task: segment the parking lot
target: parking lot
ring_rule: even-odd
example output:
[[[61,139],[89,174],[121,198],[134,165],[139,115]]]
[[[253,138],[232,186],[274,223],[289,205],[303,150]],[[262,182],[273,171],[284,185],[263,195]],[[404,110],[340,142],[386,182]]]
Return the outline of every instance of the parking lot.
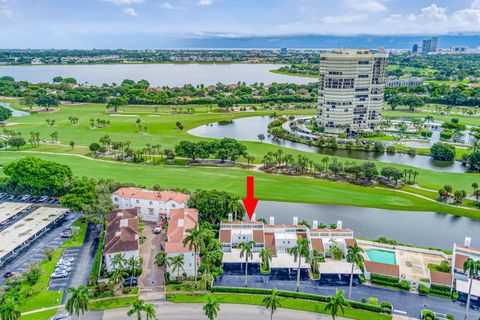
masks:
[[[70,227],[74,221],[78,219],[81,214],[70,212],[64,218],[47,226],[47,228],[38,233],[38,237],[28,242],[28,244],[20,248],[0,265],[0,286],[5,280],[4,275],[9,272],[20,273],[27,271],[29,264],[42,262],[45,258],[44,249],[49,248],[57,249],[69,238],[62,238],[61,234],[64,229]],[[28,219],[33,212],[40,210],[48,211],[51,208],[57,211],[59,207],[54,204],[59,203],[57,198],[14,196],[0,193],[0,233],[9,232],[14,226],[24,219]],[[36,201],[34,203],[29,201]]]
[[[77,247],[75,248],[67,248],[65,249],[61,259],[67,260],[74,260],[69,264],[72,270],[68,272],[66,277],[58,278],[54,278],[50,279],[48,290],[51,291],[65,290],[69,288],[74,274],[77,268],[80,264],[78,262],[82,247]]]

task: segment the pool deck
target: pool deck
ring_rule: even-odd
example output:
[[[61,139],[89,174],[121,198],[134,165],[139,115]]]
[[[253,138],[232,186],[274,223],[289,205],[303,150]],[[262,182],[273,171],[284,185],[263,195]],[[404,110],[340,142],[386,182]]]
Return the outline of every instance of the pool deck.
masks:
[[[428,253],[416,252],[412,250],[400,249],[397,248],[393,249],[377,246],[370,244],[360,244],[359,246],[363,249],[371,249],[393,251],[396,253],[396,260],[400,270],[400,278],[408,280],[418,283],[423,278],[429,278],[428,263],[439,264],[446,259],[440,255]],[[368,255],[364,254],[365,259],[368,259]]]

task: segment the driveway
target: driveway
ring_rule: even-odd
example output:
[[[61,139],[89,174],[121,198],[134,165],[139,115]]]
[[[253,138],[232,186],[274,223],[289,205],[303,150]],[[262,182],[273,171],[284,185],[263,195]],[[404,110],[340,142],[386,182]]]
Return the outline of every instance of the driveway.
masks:
[[[165,271],[164,267],[159,267],[155,265],[155,255],[163,248],[166,237],[165,231],[160,234],[155,234],[153,230],[156,224],[155,223],[145,222],[145,226],[143,234],[146,238],[145,243],[140,248],[140,255],[143,259],[143,272],[139,279],[139,290],[141,299],[149,301],[164,300],[165,298],[164,273]]]
[[[358,285],[353,288],[352,293],[352,300],[361,301],[361,298],[378,297],[380,301],[387,301],[392,303],[396,314],[405,315],[412,317],[418,317],[422,309],[430,309],[442,313],[454,315],[456,319],[463,319],[465,310],[465,304],[447,299],[429,296],[421,296],[417,294],[377,287],[362,285]],[[267,280],[267,277],[253,275],[248,278],[248,286],[258,288],[276,288],[280,290],[295,291],[296,282],[287,280]],[[331,286],[320,286],[314,281],[308,280],[306,281],[301,281],[300,290],[304,292],[329,296],[334,295],[336,289],[343,290],[348,293],[348,286],[339,287]],[[244,287],[244,276],[238,275],[224,275],[214,283],[214,286],[219,286]],[[480,312],[471,310],[470,315],[470,319],[479,319]]]

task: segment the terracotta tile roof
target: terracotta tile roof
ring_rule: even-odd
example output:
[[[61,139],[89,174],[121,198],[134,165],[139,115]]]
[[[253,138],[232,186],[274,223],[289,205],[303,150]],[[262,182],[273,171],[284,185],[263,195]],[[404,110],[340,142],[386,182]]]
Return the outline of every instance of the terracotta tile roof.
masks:
[[[319,238],[311,238],[311,240],[312,248],[320,252],[325,252],[324,246],[323,244],[323,240]]]
[[[430,270],[430,282],[433,284],[443,285],[446,286],[451,287],[452,283],[452,273],[447,273]]]
[[[137,188],[121,188],[116,191],[112,193],[123,198],[128,198],[148,200],[161,201],[166,201],[173,200],[179,203],[186,203],[189,198],[189,195],[183,193],[171,191],[154,191],[145,189]]]
[[[458,254],[458,252],[455,256],[455,269],[462,270],[463,270],[464,263],[468,258],[468,256],[462,254]]]
[[[265,247],[271,250],[273,256],[276,256],[276,252],[275,237],[273,233],[264,233],[265,241]]]
[[[194,228],[198,223],[198,213],[197,209],[185,208],[179,209],[172,209],[170,213],[170,219],[168,227],[167,236],[168,240],[165,245],[165,253],[188,252],[193,252],[193,248],[191,251],[187,245],[186,248],[183,244],[183,240],[186,235],[186,230]]]
[[[263,230],[253,230],[253,241],[258,244],[260,243],[264,243],[264,234]]]
[[[118,253],[138,250],[139,246],[138,237],[138,221],[136,213],[136,209],[128,209],[124,210],[119,210],[111,212],[109,216],[109,223],[105,235],[105,245],[104,252],[108,254]]]
[[[357,244],[356,239],[354,238],[346,238],[345,240],[344,238],[347,247],[351,246],[355,246],[353,245]]]
[[[399,266],[397,265],[387,264],[369,261],[367,259],[364,263],[366,271],[376,274],[388,276],[395,277],[399,278],[400,273],[399,270]]]
[[[352,233],[353,231],[349,229],[331,229],[325,228],[323,229],[310,229],[310,232],[314,232],[329,233],[335,232],[336,233]]]
[[[221,243],[225,243],[230,244],[231,242],[231,230],[229,229],[223,229],[221,230],[220,231],[220,241]]]
[[[456,245],[456,247],[463,250],[472,252],[476,253],[480,253],[480,248],[468,247],[467,247],[460,245]]]

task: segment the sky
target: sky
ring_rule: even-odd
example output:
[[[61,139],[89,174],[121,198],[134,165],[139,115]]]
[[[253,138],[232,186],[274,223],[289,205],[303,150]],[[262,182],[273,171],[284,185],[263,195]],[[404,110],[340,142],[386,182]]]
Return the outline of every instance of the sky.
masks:
[[[274,48],[279,43],[274,40],[311,37],[315,39],[325,36],[345,37],[362,35],[391,37],[459,34],[480,35],[480,0],[0,0],[0,48],[125,48],[129,49],[186,47],[193,46],[241,46],[245,39],[267,48],[270,40]]]

